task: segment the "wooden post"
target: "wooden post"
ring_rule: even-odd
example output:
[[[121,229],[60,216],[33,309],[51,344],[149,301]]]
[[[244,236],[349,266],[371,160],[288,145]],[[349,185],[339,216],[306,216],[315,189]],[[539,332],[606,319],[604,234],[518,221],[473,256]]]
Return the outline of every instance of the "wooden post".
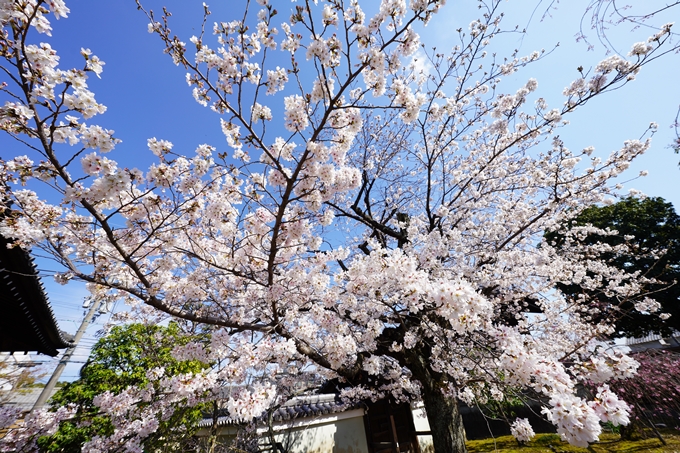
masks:
[[[398,439],[398,435],[395,424],[394,417],[391,413],[390,415],[390,420],[392,429],[392,433],[393,443],[395,449],[395,453],[401,453],[400,451]]]

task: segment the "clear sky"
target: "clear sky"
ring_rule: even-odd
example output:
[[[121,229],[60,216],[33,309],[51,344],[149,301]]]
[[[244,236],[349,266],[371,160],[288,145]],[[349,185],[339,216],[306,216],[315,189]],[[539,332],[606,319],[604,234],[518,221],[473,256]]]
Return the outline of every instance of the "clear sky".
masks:
[[[145,167],[153,158],[146,148],[146,139],[153,136],[173,141],[176,151],[192,153],[197,144],[206,143],[226,147],[217,115],[195,103],[184,80],[184,70],[173,65],[167,55],[162,54],[162,42],[146,30],[147,18],[135,8],[134,1],[70,0],[71,14],[67,20],[54,21],[53,45],[61,56],[62,66],[81,65],[80,47],[88,47],[106,63],[101,80],[90,78],[90,85],[100,102],[108,107],[108,113],[90,120],[116,132],[116,136],[123,140],[112,156],[131,166]],[[653,147],[631,170],[631,176],[643,169],[649,170],[649,177],[635,181],[632,186],[652,196],[661,196],[679,206],[677,158],[667,146],[674,138],[671,126],[680,102],[680,85],[676,82],[680,69],[680,55],[667,55],[645,68],[635,81],[619,91],[602,96],[570,118],[572,125],[559,132],[573,151],[593,144],[601,155],[619,147],[625,139],[638,138],[652,120],[660,124]],[[586,43],[577,43],[575,37],[587,4],[587,0],[575,0],[557,5],[548,17],[541,18],[549,5],[547,0],[512,0],[503,3],[507,15],[504,24],[528,29],[526,35],[512,34],[502,35],[495,44],[500,52],[518,47],[520,54],[530,54],[533,50],[558,48],[542,61],[530,66],[502,83],[502,87],[512,93],[531,76],[539,81],[539,93],[557,108],[563,103],[562,89],[579,75],[576,68],[581,66],[587,71],[606,55],[606,49],[598,43],[586,20],[586,33],[597,45],[589,52]],[[455,30],[461,26],[464,30],[477,12],[475,0],[450,1],[420,34],[428,47],[435,46],[444,51],[455,44]],[[202,2],[194,0],[145,0],[143,5],[158,12],[165,4],[172,13],[171,28],[185,41],[199,30],[202,13]],[[625,54],[634,42],[644,40],[651,32],[643,28],[632,33],[630,26],[622,25],[608,32],[618,49]],[[223,1],[207,2],[214,12],[209,20],[233,19],[243,1]],[[653,7],[654,1],[636,1],[646,10]],[[289,1],[279,0],[282,20]],[[664,23],[669,18],[660,18],[652,23]]]
[[[163,54],[160,39],[147,32],[147,19],[136,7],[133,0],[66,0],[72,12],[67,20],[53,21],[53,38],[41,36],[35,39],[48,40],[61,56],[61,68],[82,67],[81,47],[89,48],[106,63],[100,80],[92,75],[88,83],[99,101],[108,107],[108,112],[88,121],[112,130],[122,142],[110,156],[125,166],[143,169],[155,160],[145,145],[150,136],[173,141],[176,152],[191,154],[198,144],[207,143],[218,147],[218,151],[228,151],[224,137],[220,131],[218,116],[195,102],[184,80],[184,70],[173,65],[169,57]],[[636,80],[621,90],[602,96],[568,119],[572,124],[559,132],[568,147],[574,151],[593,145],[601,157],[620,146],[627,139],[640,137],[652,120],[660,124],[651,150],[630,168],[627,179],[635,178],[641,170],[648,170],[650,175],[627,183],[624,192],[633,187],[651,196],[660,196],[680,207],[678,156],[667,146],[675,139],[671,126],[680,102],[680,54],[668,55],[645,68]],[[547,17],[541,18],[549,5],[548,0],[511,0],[502,4],[508,15],[504,24],[527,28],[527,34],[504,34],[495,45],[499,53],[516,48],[525,56],[536,50],[557,48],[543,60],[517,73],[501,85],[502,91],[512,93],[530,77],[538,79],[538,92],[554,107],[560,107],[563,101],[561,90],[579,75],[576,68],[581,66],[587,71],[606,55],[606,50],[587,27],[586,32],[596,45],[594,51],[575,40],[588,0],[574,0],[562,3]],[[443,11],[420,33],[428,48],[436,46],[443,52],[455,45],[456,28],[466,29],[478,11],[474,0],[449,0]],[[171,28],[187,43],[191,34],[198,34],[203,11],[202,2],[193,0],[143,0],[144,7],[158,11],[165,5],[173,13]],[[63,330],[75,333],[82,309],[83,288],[60,287],[47,275],[43,279]],[[625,54],[634,42],[643,40],[653,32],[643,29],[632,31],[630,26],[624,25],[609,31],[614,43]],[[214,13],[209,20],[233,20],[240,14],[243,1],[207,1]],[[25,153],[18,145],[0,136],[2,158]],[[274,0],[284,19],[291,4],[286,0]],[[652,8],[656,0],[631,0],[644,8]],[[91,328],[83,344],[91,347],[94,332],[102,326]],[[77,367],[69,367],[64,377],[70,379],[77,377]],[[368,0],[366,8],[375,7],[377,0]],[[88,351],[84,348],[78,355],[83,361]],[[652,23],[670,22],[661,17]],[[50,269],[49,264],[40,264],[45,269]]]

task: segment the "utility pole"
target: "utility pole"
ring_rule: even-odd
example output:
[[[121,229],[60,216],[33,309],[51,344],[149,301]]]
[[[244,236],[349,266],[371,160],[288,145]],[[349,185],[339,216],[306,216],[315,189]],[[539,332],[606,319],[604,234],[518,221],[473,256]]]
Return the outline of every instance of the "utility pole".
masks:
[[[100,302],[96,299],[91,304],[87,313],[75,335],[72,346],[66,350],[60,361],[32,409],[33,410],[40,408],[45,404],[56,385],[65,367],[69,362],[79,342],[100,306]]]

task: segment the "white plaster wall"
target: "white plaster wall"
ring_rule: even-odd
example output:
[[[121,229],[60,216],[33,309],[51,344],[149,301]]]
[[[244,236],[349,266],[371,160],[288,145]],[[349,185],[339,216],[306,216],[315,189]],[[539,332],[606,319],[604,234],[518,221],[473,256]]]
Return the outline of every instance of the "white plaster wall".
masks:
[[[423,432],[430,431],[430,428],[424,407],[421,403],[416,405],[412,406],[412,412],[414,425],[416,431]],[[419,435],[418,440],[421,452],[426,453],[434,452],[433,441],[431,435]]]
[[[363,418],[364,412],[361,408],[343,413],[300,419],[287,423],[277,422],[274,427],[276,441],[281,443],[285,449],[291,453],[368,453],[368,449]],[[219,428],[218,434],[220,443],[228,444],[233,441],[237,430],[236,426],[225,426]],[[263,446],[269,443],[268,430],[261,426],[258,431]],[[196,434],[200,437],[207,436],[210,430],[202,429]]]
[[[282,443],[291,453],[368,453],[368,450],[363,419],[363,411],[356,411],[355,416],[347,417],[345,412],[344,418],[326,421],[322,419],[314,420],[306,420],[308,425],[283,429],[276,435],[277,441]]]

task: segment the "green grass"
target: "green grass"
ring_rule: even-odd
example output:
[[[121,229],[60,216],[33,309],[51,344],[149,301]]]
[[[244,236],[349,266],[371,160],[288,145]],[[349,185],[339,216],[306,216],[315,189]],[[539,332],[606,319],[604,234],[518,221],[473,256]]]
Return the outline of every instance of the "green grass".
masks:
[[[490,439],[468,441],[467,445],[469,453],[484,453],[488,452],[511,453],[564,453],[571,452],[594,453],[635,453],[639,452],[654,453],[680,453],[680,432],[675,430],[662,430],[662,435],[668,444],[664,446],[650,431],[645,439],[627,441],[621,440],[618,434],[603,433],[600,442],[593,444],[588,448],[582,448],[574,447],[560,440],[559,436],[555,434],[539,434],[530,442],[521,447],[512,436],[506,436]]]

